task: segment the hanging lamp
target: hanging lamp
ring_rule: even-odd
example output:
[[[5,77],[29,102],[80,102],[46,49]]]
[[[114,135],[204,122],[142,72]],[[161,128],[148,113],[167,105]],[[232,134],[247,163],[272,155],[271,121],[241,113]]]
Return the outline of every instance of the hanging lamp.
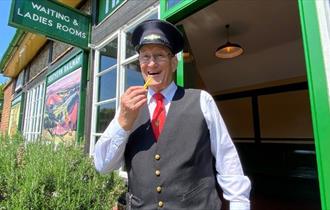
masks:
[[[244,50],[243,49],[240,45],[233,43],[232,44],[229,40],[229,24],[228,24],[224,27],[226,27],[227,43],[217,48],[216,52],[215,53],[216,57],[224,59],[233,58],[238,56],[242,54]]]

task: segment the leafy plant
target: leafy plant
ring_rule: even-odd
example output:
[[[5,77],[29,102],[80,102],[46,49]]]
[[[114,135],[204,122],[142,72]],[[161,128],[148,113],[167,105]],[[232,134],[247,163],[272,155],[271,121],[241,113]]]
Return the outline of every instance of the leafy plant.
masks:
[[[114,205],[118,198],[125,190],[124,184],[121,178],[114,172],[107,175],[101,175],[95,171],[92,161],[87,155],[83,153],[83,148],[76,145],[53,144],[45,141],[39,141],[26,144],[21,137],[17,136],[12,138],[4,137],[0,138],[0,210],[9,209],[73,209],[105,209],[109,210]]]

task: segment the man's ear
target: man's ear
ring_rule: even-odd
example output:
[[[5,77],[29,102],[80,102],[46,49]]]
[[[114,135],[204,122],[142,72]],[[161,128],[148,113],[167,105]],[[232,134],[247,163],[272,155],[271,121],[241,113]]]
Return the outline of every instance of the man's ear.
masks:
[[[171,60],[172,66],[172,72],[175,72],[177,70],[178,60],[176,55],[175,54]]]

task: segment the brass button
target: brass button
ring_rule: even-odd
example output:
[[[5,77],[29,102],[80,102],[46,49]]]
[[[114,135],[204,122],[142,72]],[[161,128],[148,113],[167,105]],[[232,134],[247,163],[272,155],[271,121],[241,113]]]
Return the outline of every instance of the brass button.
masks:
[[[160,193],[162,189],[159,185],[156,189],[157,192]]]
[[[160,155],[158,154],[155,155],[155,160],[160,160]]]
[[[160,171],[158,170],[155,171],[156,176],[159,176],[160,175]]]
[[[160,201],[159,200],[158,205],[159,207],[163,207],[164,206],[164,202]]]

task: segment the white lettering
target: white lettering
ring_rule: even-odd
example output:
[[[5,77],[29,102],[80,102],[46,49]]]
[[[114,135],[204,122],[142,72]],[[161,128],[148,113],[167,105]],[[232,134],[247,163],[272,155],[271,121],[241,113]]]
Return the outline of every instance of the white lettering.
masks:
[[[72,35],[77,36],[84,39],[86,38],[86,33],[84,33],[73,28],[69,27],[65,25],[60,24],[62,23],[57,23],[56,25],[56,29],[61,30],[65,32],[69,32]]]
[[[58,19],[63,20],[67,22],[70,22],[70,17],[66,15],[52,9],[48,8],[45,7],[34,2],[31,2],[32,4],[33,9],[35,9],[46,14],[51,16],[52,17],[56,17]]]
[[[28,11],[24,16],[25,17],[29,17],[27,18],[32,19],[30,13]]]
[[[24,15],[20,12],[20,8],[18,8],[17,13],[17,15],[22,16]]]
[[[35,9],[40,10],[41,6],[34,3],[35,2],[30,2],[32,3],[32,7]]]

